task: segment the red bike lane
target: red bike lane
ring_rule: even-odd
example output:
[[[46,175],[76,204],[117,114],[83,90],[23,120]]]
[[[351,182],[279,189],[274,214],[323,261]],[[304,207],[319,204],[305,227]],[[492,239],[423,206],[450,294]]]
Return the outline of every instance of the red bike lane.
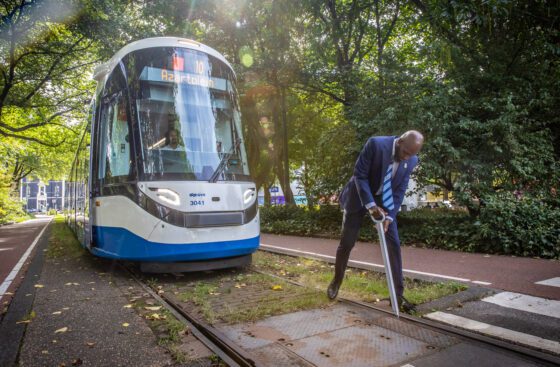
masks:
[[[35,245],[36,241],[46,228],[52,217],[43,217],[16,224],[6,225],[0,227],[0,305],[4,305],[11,298],[22,278],[26,268],[32,258],[34,248],[30,248]]]

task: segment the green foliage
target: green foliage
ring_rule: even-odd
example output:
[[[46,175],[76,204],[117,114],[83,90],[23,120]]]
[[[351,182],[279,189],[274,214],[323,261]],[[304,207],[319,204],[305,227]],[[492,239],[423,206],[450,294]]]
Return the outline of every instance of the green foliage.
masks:
[[[333,236],[337,234],[339,230],[342,217],[341,213],[337,206],[322,206],[310,209],[291,205],[286,206],[265,206],[260,208],[261,228],[263,232],[279,234],[304,235],[317,235],[322,234],[326,236]]]
[[[466,211],[445,209],[425,209],[418,209],[399,214],[398,219],[399,232],[402,242],[406,244],[415,244],[432,248],[438,248],[450,250],[471,251],[478,251],[476,239],[477,227],[473,225]]]
[[[0,188],[0,224],[4,224],[14,222],[18,222],[20,218],[25,218],[26,214],[23,209],[23,204],[16,198],[9,195],[9,190],[5,188]]]
[[[541,198],[527,196],[519,199],[510,194],[503,194],[496,196],[492,196],[485,200],[480,217],[481,250],[493,253],[497,248],[501,253],[525,256],[537,256],[549,258],[560,258],[560,206],[553,207]]]

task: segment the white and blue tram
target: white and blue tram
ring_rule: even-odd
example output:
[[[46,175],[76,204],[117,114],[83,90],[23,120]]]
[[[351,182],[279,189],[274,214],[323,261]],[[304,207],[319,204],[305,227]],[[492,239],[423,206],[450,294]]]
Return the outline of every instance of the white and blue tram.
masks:
[[[67,221],[84,247],[94,254],[103,257],[141,262],[143,271],[185,271],[246,265],[259,245],[259,219],[255,184],[251,181],[243,138],[233,69],[223,56],[212,48],[190,40],[168,37],[146,39],[129,44],[116,53],[108,62],[95,69],[94,76],[98,83],[96,94],[91,105],[89,122],[77,151],[68,184]]]

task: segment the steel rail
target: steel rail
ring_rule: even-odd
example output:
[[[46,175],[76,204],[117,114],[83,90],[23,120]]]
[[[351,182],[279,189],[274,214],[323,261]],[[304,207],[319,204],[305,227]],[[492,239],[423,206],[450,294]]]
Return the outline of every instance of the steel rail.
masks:
[[[560,366],[560,357],[545,353],[538,350],[529,348],[521,345],[509,343],[505,341],[465,330],[446,325],[422,318],[406,314],[400,314],[400,319],[410,323],[417,324],[427,328],[441,332],[448,335],[451,334],[460,338],[472,340],[479,343],[485,344],[489,344],[495,347],[506,350],[519,355],[530,358],[539,362],[544,362],[553,366]],[[340,297],[336,297],[340,302],[376,311],[393,317],[395,316],[391,311],[362,302]],[[323,291],[325,290],[314,287],[310,287],[290,279],[273,274],[253,269],[256,272],[265,275],[271,276],[297,286]]]
[[[189,327],[195,337],[196,337],[214,353],[220,357],[227,364],[232,367],[261,367],[261,365],[254,359],[252,355],[245,350],[239,347],[220,331],[190,314],[168,297],[164,295],[160,296],[140,279],[133,270],[124,264],[120,263],[123,269],[129,273],[134,281],[135,281],[149,294],[171,313],[180,321]]]

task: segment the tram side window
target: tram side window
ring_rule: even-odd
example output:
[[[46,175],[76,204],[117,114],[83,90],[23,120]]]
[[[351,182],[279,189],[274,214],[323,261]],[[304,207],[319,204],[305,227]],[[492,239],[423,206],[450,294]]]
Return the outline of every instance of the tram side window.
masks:
[[[108,179],[116,177],[125,177],[129,176],[131,163],[130,156],[130,142],[128,123],[128,119],[124,97],[120,96],[117,98],[113,98],[106,102],[102,107],[100,123],[101,125],[101,135],[100,154],[98,176],[99,179]]]

